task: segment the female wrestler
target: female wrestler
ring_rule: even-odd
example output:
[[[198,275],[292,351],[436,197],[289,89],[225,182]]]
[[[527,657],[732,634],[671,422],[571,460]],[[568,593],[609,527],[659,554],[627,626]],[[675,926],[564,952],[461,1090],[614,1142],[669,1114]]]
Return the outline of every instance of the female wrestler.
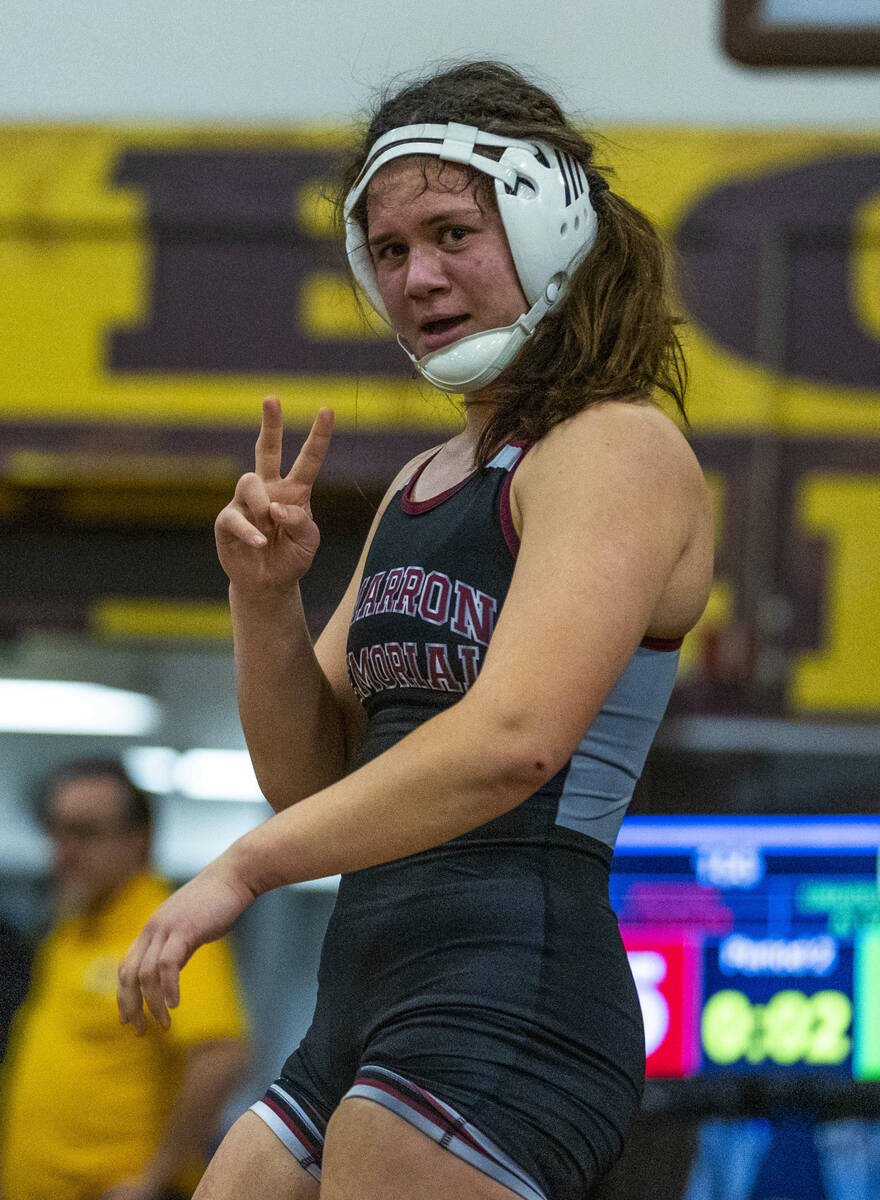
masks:
[[[380,105],[346,182],[347,249],[356,279],[426,379],[465,396],[463,432],[407,465],[387,492],[350,587],[314,648],[307,634],[298,587],[319,543],[308,500],[331,435],[332,413],[321,411],[290,474],[280,478],[282,423],[277,400],[265,401],[255,464],[216,523],[218,552],[230,579],[240,711],[258,778],[277,815],[241,839],[159,909],[119,967],[121,1019],[144,1029],[143,1003],[164,1027],[177,1000],[179,969],[198,945],[220,935],[259,894],[284,884],[342,873],[339,896],[324,943],[314,1024],[265,1097],[231,1128],[197,1192],[197,1199],[376,1200],[576,1200],[616,1158],[641,1094],[645,1049],[637,998],[606,889],[614,839],[673,683],[679,641],[703,611],[710,580],[712,536],[706,486],[685,438],[652,399],[661,390],[681,404],[682,371],[658,240],[647,220],[607,187],[587,144],[548,95],[502,64],[470,63],[414,84]]]

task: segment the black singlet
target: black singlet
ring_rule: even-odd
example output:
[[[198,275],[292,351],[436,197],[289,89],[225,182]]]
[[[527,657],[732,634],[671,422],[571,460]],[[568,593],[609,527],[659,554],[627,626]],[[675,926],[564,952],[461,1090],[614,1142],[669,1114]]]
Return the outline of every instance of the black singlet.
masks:
[[[506,814],[427,852],[343,876],[322,952],[314,1023],[282,1072],[281,1081],[309,1110],[326,1121],[364,1062],[397,1073],[445,1101],[521,1165],[554,1200],[579,1200],[616,1157],[639,1103],[644,1077],[644,1036],[636,991],[607,894],[614,836],[671,689],[675,668],[674,646],[643,643],[571,762],[533,796]],[[510,583],[519,546],[508,507],[510,482],[525,447],[508,445],[483,472],[425,503],[412,501],[412,479],[383,515],[369,552],[350,630],[347,666],[369,717],[361,761],[370,760],[462,695],[476,676]]]

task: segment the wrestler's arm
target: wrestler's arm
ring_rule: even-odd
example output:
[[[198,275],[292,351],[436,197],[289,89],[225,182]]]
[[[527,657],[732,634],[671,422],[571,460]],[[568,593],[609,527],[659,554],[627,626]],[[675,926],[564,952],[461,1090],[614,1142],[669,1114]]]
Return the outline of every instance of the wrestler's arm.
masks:
[[[258,894],[284,884],[355,870],[427,849],[484,823],[521,803],[563,767],[645,633],[681,634],[698,619],[708,591],[710,570],[706,553],[692,561],[695,545],[705,543],[709,526],[706,487],[689,447],[670,421],[654,410],[619,404],[585,411],[555,429],[531,451],[517,472],[516,503],[521,518],[521,547],[508,593],[478,679],[460,701],[424,723],[370,763],[274,817],[240,839],[157,913],[121,970],[120,1000],[123,1016],[139,1024],[141,994],[159,1021],[168,1024],[167,1004],[177,1001],[177,972],[194,945],[219,935]]]

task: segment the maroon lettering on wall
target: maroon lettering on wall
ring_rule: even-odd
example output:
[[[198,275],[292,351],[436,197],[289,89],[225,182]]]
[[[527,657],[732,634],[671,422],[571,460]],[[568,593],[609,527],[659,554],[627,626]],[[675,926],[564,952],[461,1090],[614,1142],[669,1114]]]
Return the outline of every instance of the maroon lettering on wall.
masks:
[[[878,189],[880,154],[864,154],[825,159],[723,185],[700,200],[678,227],[676,241],[681,264],[683,297],[691,315],[724,345],[747,359],[823,384],[876,389],[880,380],[880,342],[862,328],[852,308],[853,224],[856,211]],[[760,329],[761,313],[770,324],[770,353],[767,349],[767,330]]]
[[[295,197],[305,183],[326,178],[334,160],[331,153],[185,150],[127,153],[121,159],[112,179],[117,185],[142,189],[147,206],[152,253],[147,315],[141,328],[112,331],[108,351],[110,369],[119,372],[196,372],[406,375],[410,370],[398,347],[390,340],[312,339],[297,321],[302,283],[317,271],[348,275],[343,254],[333,239],[313,238],[295,222]]]

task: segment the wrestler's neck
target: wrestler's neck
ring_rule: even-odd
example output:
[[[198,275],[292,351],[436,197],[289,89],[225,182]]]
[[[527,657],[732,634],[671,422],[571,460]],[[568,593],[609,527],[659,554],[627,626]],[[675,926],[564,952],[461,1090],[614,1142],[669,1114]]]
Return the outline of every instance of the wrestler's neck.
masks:
[[[463,399],[465,422],[465,428],[447,443],[447,448],[461,458],[462,465],[472,469],[475,464],[477,448],[484,430],[495,411],[495,395],[493,386],[489,385],[479,391],[468,394]]]
[[[489,389],[483,389],[479,394],[473,393],[465,397],[463,403],[465,421],[464,428],[445,442],[424,468],[416,485],[415,500],[424,500],[455,486],[474,472],[480,437],[495,407],[484,395]]]

